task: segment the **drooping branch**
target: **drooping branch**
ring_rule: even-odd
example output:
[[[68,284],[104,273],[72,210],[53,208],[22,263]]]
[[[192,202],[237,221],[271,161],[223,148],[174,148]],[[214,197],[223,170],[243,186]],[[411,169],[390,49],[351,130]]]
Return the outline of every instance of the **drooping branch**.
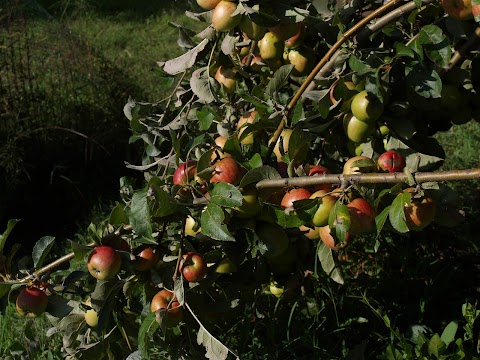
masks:
[[[304,176],[300,177],[265,180],[261,180],[256,185],[257,189],[275,188],[279,188],[291,186],[297,186],[299,187],[323,184],[365,183],[402,183],[408,181],[408,176],[403,173],[366,173],[364,174],[353,174],[349,175],[339,174],[329,174],[318,176]],[[432,182],[451,181],[480,179],[480,168],[472,169],[432,172],[418,172],[412,175],[416,183]]]

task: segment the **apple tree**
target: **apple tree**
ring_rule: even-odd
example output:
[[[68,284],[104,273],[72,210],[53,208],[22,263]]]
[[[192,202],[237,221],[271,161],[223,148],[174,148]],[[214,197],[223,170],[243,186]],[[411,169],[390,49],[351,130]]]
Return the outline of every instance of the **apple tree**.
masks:
[[[33,250],[30,268],[15,266],[14,253],[2,255],[2,279],[0,294],[14,302],[21,316],[33,317],[45,312],[52,324],[47,334],[61,336],[67,359],[113,358],[306,359],[374,358],[393,359],[435,355],[439,358],[471,359],[477,353],[472,326],[479,313],[470,303],[463,306],[463,333],[456,322],[441,323],[442,336],[418,324],[410,338],[394,327],[393,318],[409,308],[391,285],[406,273],[415,281],[398,283],[418,290],[418,279],[405,260],[420,268],[432,260],[418,261],[418,252],[428,253],[434,245],[425,241],[429,234],[462,226],[464,215],[457,195],[444,181],[480,178],[479,169],[438,172],[447,155],[434,134],[480,118],[480,64],[475,2],[450,0],[381,1],[249,0],[197,0],[186,14],[205,25],[200,33],[172,21],[179,32],[178,44],[185,54],[159,62],[161,84],[171,84],[171,95],[155,104],[130,99],[123,109],[132,132],[130,143],[142,144],[143,152],[139,163],[125,165],[142,173],[142,181],[122,177],[119,200],[105,221],[90,225],[85,239],[61,243],[72,250],[53,262],[46,262],[57,239],[42,237]],[[17,221],[11,220],[0,240],[1,250]]]

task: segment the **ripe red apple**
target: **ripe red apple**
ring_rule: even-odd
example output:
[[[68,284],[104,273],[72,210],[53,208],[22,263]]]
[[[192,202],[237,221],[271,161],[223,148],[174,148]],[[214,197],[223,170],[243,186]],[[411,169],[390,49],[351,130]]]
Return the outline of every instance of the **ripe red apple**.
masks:
[[[293,207],[293,203],[296,201],[304,199],[308,199],[312,195],[310,191],[304,188],[295,188],[286,192],[281,201],[281,205],[282,207],[287,208]]]
[[[48,297],[45,292],[38,288],[34,286],[29,286],[23,288],[20,292],[16,300],[16,310],[20,316],[30,318],[34,318],[44,313],[48,304]]]
[[[194,252],[189,252],[183,255],[183,260],[180,267],[180,271],[182,272],[183,278],[189,282],[197,282],[201,280],[206,276],[207,270],[207,266],[206,262],[204,258],[201,254]]]
[[[341,243],[335,243],[335,239],[334,238],[331,234],[331,229],[329,225],[324,226],[318,229],[320,237],[324,244],[328,246],[330,248],[334,250],[338,250],[348,245],[350,237],[350,233],[348,231],[346,234],[345,241]]]
[[[354,156],[345,162],[343,170],[343,174],[348,175],[353,174],[368,173],[376,171],[377,166],[373,160],[365,156]]]
[[[365,90],[363,90],[356,94],[353,98],[351,104],[351,111],[354,116],[359,120],[370,124],[374,123],[380,116],[383,112],[384,108],[383,104],[376,98]]]
[[[190,183],[194,180],[197,173],[197,162],[193,160],[188,160],[187,162],[180,164],[178,168],[175,171],[173,177],[173,183],[176,185],[186,185]]]
[[[234,92],[236,89],[236,70],[231,68],[225,68],[221,65],[217,70],[214,77],[222,86],[226,93],[230,94]]]
[[[227,32],[234,29],[238,25],[242,19],[242,14],[238,14],[234,16],[231,15],[236,11],[237,7],[237,3],[221,0],[215,7],[213,11],[212,18],[212,26],[218,31],[223,32]]]
[[[380,169],[387,172],[391,173],[398,172],[402,172],[406,165],[405,158],[395,150],[390,150],[385,152],[380,155],[377,162]]]
[[[285,41],[285,48],[288,49],[295,49],[299,47],[303,44],[305,36],[306,31],[304,22],[301,22],[297,23],[297,30],[296,34],[286,40]]]
[[[361,198],[356,198],[350,202],[347,206],[350,214],[351,224],[349,231],[352,235],[356,235],[365,234],[370,232],[374,230],[375,226],[375,219],[376,213],[374,209],[365,199]]]
[[[309,170],[308,175],[311,176],[321,176],[332,173],[330,171],[330,170],[323,166],[319,165],[314,165],[309,167]],[[332,188],[331,184],[320,184],[313,186],[313,187],[315,191],[322,190],[329,190]]]
[[[471,0],[441,0],[441,4],[446,14],[455,19],[463,21],[473,19],[472,8]]]
[[[425,195],[420,198],[415,197],[416,192],[414,188],[408,188],[403,191],[409,192],[412,196],[411,205],[404,205],[404,211],[406,219],[406,223],[408,228],[413,231],[421,231],[433,221],[435,216],[436,210],[436,205],[433,199],[429,196]]]
[[[250,145],[254,143],[254,132],[250,132],[249,134],[242,138],[242,135],[245,130],[245,129],[248,124],[252,124],[254,123],[256,119],[257,111],[251,111],[243,114],[240,118],[237,123],[238,134],[238,138],[241,139],[239,143],[246,145]]]
[[[171,327],[175,326],[182,320],[183,316],[183,311],[182,307],[176,298],[174,292],[164,289],[158,292],[151,300],[151,312],[155,312],[163,309],[167,311],[163,320],[163,324],[167,327]]]
[[[214,165],[214,170],[213,175],[209,181],[213,183],[224,182],[236,185],[240,181],[242,174],[242,169],[234,159],[230,157],[226,157],[218,161]]]
[[[260,55],[263,60],[281,59],[284,49],[284,41],[279,39],[271,32],[267,32],[259,42],[258,40],[258,46]]]
[[[113,278],[117,275],[120,270],[121,264],[121,257],[114,248],[107,246],[98,246],[92,250],[88,258],[87,265],[88,270],[92,276],[99,280],[108,280]]]
[[[138,271],[147,271],[155,267],[159,261],[161,257],[160,251],[151,245],[147,244],[144,244],[135,249],[134,254],[136,256],[135,263],[135,269]]]
[[[221,0],[197,0],[197,4],[201,7],[206,10],[212,10],[217,6],[220,1]]]
[[[294,66],[291,74],[294,76],[302,76],[307,75],[311,72],[315,65],[315,55],[312,49],[304,47],[295,49],[288,51],[287,58],[287,62]]]

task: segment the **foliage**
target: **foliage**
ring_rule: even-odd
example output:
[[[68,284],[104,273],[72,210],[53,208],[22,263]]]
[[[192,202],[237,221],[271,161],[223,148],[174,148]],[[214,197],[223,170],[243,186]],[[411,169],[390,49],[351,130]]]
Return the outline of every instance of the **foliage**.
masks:
[[[155,104],[130,100],[123,109],[132,130],[129,142],[144,145],[142,164],[127,164],[129,168],[143,172],[145,181],[140,186],[128,178],[121,178],[120,201],[105,221],[89,225],[86,241],[70,242],[73,253],[61,261],[72,261],[69,269],[56,270],[48,265],[41,267],[57,239],[45,236],[33,250],[33,263],[18,267],[5,256],[5,281],[0,288],[14,299],[15,291],[26,283],[46,287],[50,295],[47,315],[52,324],[49,334],[60,333],[67,358],[211,358],[273,359],[438,358],[473,359],[478,353],[476,294],[473,284],[475,257],[469,238],[461,238],[441,226],[460,227],[464,215],[453,189],[442,183],[415,183],[416,172],[438,170],[447,156],[433,134],[477,118],[478,60],[476,52],[462,51],[468,55],[457,60],[453,54],[473,32],[476,23],[441,16],[444,12],[440,4],[427,1],[408,4],[410,13],[393,9],[394,0],[380,8],[389,12],[382,27],[359,28],[379,5],[376,1],[333,5],[315,1],[268,2],[240,1],[234,14],[281,33],[290,25],[305,24],[306,33],[300,50],[311,49],[315,58],[305,72],[288,56],[253,62],[257,44],[236,30],[217,32],[210,25],[212,12],[186,13],[206,25],[199,34],[175,23],[185,54],[161,63],[164,78],[176,78],[168,98]],[[386,150],[395,149],[406,158],[405,182],[369,184],[362,182],[362,173],[376,171],[375,159]],[[87,273],[85,261],[93,245],[115,246],[122,260],[120,273],[113,280],[96,280]],[[181,272],[184,252],[201,253],[208,265],[207,276],[197,282],[186,282]],[[325,183],[328,188],[317,198],[308,195],[289,206],[280,205],[291,178],[303,180],[309,195]],[[183,314],[180,323],[170,321],[179,310],[167,305],[152,313],[150,301],[161,288],[172,290]],[[312,222],[327,196],[336,196],[327,221],[333,244],[329,244]],[[138,247],[151,244],[163,257],[149,272],[137,271]],[[362,115],[362,142],[352,142],[349,112]],[[330,177],[308,177],[311,167],[320,164],[341,175]],[[357,197],[367,200],[371,216],[349,206]],[[365,100],[348,101],[364,89],[370,102],[362,109],[353,109]],[[95,310],[99,324],[91,328],[85,321],[85,311]],[[247,112],[257,113],[239,129],[238,121]],[[410,214],[416,211],[423,220],[414,226]],[[11,280],[17,272],[32,273],[19,281]],[[5,242],[16,222],[12,221],[1,239]],[[307,76],[318,61],[325,67]],[[358,152],[365,157],[347,164]],[[281,188],[270,185],[281,178]],[[196,224],[187,227],[189,216]],[[253,143],[244,142],[252,133]],[[246,46],[245,60],[240,56]]]

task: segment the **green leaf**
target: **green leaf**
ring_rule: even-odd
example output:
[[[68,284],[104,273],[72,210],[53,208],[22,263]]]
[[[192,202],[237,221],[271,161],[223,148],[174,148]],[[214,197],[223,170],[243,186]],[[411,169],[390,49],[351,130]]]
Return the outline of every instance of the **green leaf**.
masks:
[[[418,62],[414,62],[411,66],[407,66],[405,70],[406,78],[408,84],[420,95],[426,98],[439,98],[441,95],[442,83],[440,77],[436,71],[432,69],[428,69]]]
[[[148,341],[149,336],[155,332],[158,329],[159,325],[156,319],[156,313],[149,313],[142,322],[139,329],[138,336],[138,347],[141,352],[144,359],[149,359],[148,350],[150,348],[150,344]]]
[[[377,230],[377,237],[379,237],[383,227],[389,215],[390,207],[391,206],[388,206],[384,208],[386,209],[381,210],[383,211],[375,217],[376,228]]]
[[[310,148],[311,144],[314,139],[313,135],[302,130],[298,128],[295,128],[292,133],[289,141],[288,152],[289,157],[292,162],[302,162],[306,157]]]
[[[350,214],[347,206],[337,201],[333,207],[330,212],[329,219],[329,225],[331,229],[331,233],[339,242],[343,242],[346,240],[347,232],[349,231],[351,224]]]
[[[207,131],[211,126],[214,121],[214,120],[219,121],[221,120],[219,116],[216,111],[215,111],[209,106],[203,106],[203,107],[196,111],[196,115],[199,121],[200,126],[200,130],[205,131]]]
[[[70,241],[72,247],[72,251],[74,252],[76,260],[84,260],[85,256],[91,251],[92,251],[92,248],[88,246],[81,244],[78,243],[71,240]]]
[[[445,67],[449,63],[451,56],[451,48],[449,42],[447,38],[439,27],[432,24],[430,24],[423,27],[420,31],[416,40],[417,41],[424,46],[424,50],[428,57],[436,64],[441,67]]]
[[[327,246],[323,242],[319,242],[317,253],[320,262],[323,270],[329,275],[331,279],[338,283],[343,285],[344,281],[341,275],[339,270],[336,266],[333,255],[333,250]]]
[[[297,103],[293,110],[291,121],[292,125],[294,125],[301,121],[305,120],[305,114],[303,108],[302,102],[297,102]]]
[[[399,57],[407,57],[414,58],[414,53],[412,49],[406,46],[402,43],[397,43],[396,46],[396,55]]]
[[[276,219],[276,223],[281,226],[285,228],[296,228],[300,226],[305,224],[305,221],[304,221],[292,211],[291,210],[290,214],[286,214],[284,209],[282,208],[274,207],[274,212]]]
[[[294,66],[290,64],[286,65],[282,65],[274,74],[268,85],[267,84],[266,93],[272,98],[276,99],[278,95],[281,91],[281,89],[284,85],[288,83],[288,80],[291,72]]]
[[[411,195],[407,192],[400,192],[396,197],[390,206],[389,213],[389,219],[394,229],[401,233],[405,233],[409,231],[406,223],[406,219],[404,211],[404,206],[409,205],[411,201]]]
[[[52,247],[54,243],[55,238],[50,236],[46,236],[40,239],[34,246],[32,253],[32,257],[34,262],[34,268],[38,268],[42,266],[45,259]]]
[[[157,244],[156,243],[152,236],[152,230],[150,210],[147,196],[148,188],[146,188],[135,192],[132,197],[130,205],[130,210],[128,213],[130,224],[135,232],[141,239],[138,240],[142,242]]]
[[[205,47],[209,43],[208,39],[203,39],[199,44],[189,51],[178,57],[167,61],[163,66],[163,70],[167,73],[171,75],[175,75],[185,71],[192,67],[195,63],[198,55]]]
[[[154,217],[163,217],[168,216],[178,211],[181,207],[177,202],[168,192],[164,190],[159,186],[155,184],[150,185],[157,203],[155,207]]]
[[[443,332],[442,331],[441,340],[446,344],[447,348],[448,346],[451,342],[455,341],[455,336],[458,329],[458,322],[456,321],[451,321],[445,328]]]
[[[240,191],[232,184],[226,183],[221,182],[216,184],[215,185],[210,193],[211,197],[211,202],[220,206],[226,207],[230,207],[230,208],[242,205],[243,197]]]
[[[219,85],[213,78],[209,76],[207,67],[203,67],[194,71],[190,79],[190,86],[194,94],[199,98],[199,102],[206,104],[213,102],[217,99],[217,95],[215,95],[219,93]]]
[[[0,282],[0,298],[1,298],[9,292],[12,285],[11,284],[3,283],[5,282]]]
[[[4,246],[7,239],[10,233],[15,226],[20,220],[18,219],[10,219],[7,224],[7,228],[5,231],[1,236],[0,234],[0,254],[3,253]]]
[[[433,355],[434,356],[438,359],[442,353],[444,348],[445,348],[445,344],[437,333],[435,333],[429,341],[428,344],[428,351],[429,355]]]
[[[129,223],[129,220],[124,207],[123,205],[117,202],[113,209],[112,210],[109,217],[109,224],[111,224],[115,226],[119,226],[124,225]]]
[[[223,222],[225,218],[224,212],[222,208],[216,204],[210,202],[205,208],[201,216],[201,222],[202,234],[213,239],[221,241],[235,241],[235,238],[229,233],[227,226]]]
[[[251,170],[245,174],[240,183],[240,187],[245,187],[250,184],[258,182],[262,180],[280,179],[281,177],[277,170],[270,166],[266,165],[264,166],[258,167]]]

